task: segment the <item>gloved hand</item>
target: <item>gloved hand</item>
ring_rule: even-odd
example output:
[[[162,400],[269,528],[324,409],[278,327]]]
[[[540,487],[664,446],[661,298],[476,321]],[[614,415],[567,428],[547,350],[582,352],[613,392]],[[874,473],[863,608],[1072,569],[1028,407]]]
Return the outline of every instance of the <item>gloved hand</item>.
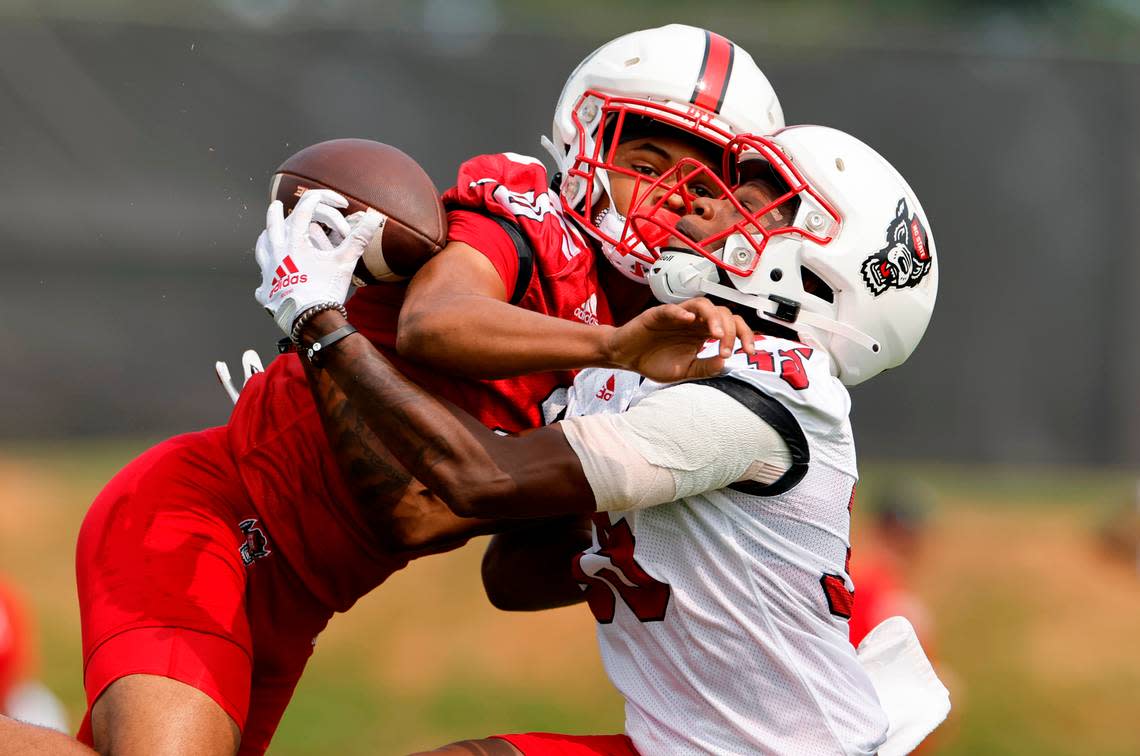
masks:
[[[308,309],[321,304],[343,304],[348,292],[355,264],[381,225],[382,214],[369,209],[351,226],[338,210],[348,206],[347,199],[333,191],[312,189],[303,194],[287,219],[280,201],[271,202],[267,214],[266,228],[256,241],[255,256],[262,273],[262,284],[255,291],[255,299],[268,310],[281,329],[291,337],[295,320]],[[343,239],[335,246],[318,223],[323,224]]]

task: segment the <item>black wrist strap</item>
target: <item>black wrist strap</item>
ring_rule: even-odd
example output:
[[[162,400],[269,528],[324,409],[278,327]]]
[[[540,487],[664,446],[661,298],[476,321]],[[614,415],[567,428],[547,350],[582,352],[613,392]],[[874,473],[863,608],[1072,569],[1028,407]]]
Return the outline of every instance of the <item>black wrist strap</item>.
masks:
[[[306,356],[313,366],[319,366],[325,350],[330,348],[344,338],[354,333],[357,333],[357,329],[351,325],[345,325],[335,330],[318,340],[312,343],[306,350]]]

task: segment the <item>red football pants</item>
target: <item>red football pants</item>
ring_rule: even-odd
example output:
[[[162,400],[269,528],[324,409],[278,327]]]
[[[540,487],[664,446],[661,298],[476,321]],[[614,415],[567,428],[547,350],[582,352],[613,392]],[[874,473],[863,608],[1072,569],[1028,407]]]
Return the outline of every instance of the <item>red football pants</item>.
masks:
[[[230,455],[224,427],[175,437],[154,447],[123,469],[96,498],[83,523],[77,546],[77,580],[81,614],[85,688],[88,706],[79,734],[80,740],[91,745],[90,708],[110,684],[127,674],[152,674],[175,679],[207,693],[243,730],[240,754],[260,754],[266,749],[312,651],[315,639],[334,612],[313,598],[283,558],[274,558],[272,540],[266,538]]]

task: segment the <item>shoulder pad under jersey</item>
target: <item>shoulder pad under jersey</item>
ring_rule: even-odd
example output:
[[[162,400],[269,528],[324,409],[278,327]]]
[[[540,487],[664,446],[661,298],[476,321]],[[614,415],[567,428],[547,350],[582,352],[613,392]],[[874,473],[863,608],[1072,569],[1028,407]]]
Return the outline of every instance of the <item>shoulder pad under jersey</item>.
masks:
[[[567,397],[566,417],[600,414],[613,414],[622,412],[629,407],[644,378],[638,374],[630,371],[603,368],[588,368],[580,371],[575,378]]]
[[[456,185],[442,195],[445,206],[451,208],[460,207],[494,214],[518,225],[533,246],[541,269],[552,275],[580,254],[591,249],[581,231],[562,213],[561,201],[556,192],[550,189],[546,167],[535,158],[512,153],[497,153],[473,158],[461,164]]]
[[[818,430],[825,430],[846,421],[850,411],[850,398],[845,386],[831,373],[829,356],[824,350],[786,339],[764,336],[757,338],[755,355],[748,355],[740,348],[739,341],[720,376],[703,381],[736,381],[777,401],[795,415],[800,423],[808,423]],[[633,401],[634,405],[643,396],[671,385],[646,381]],[[714,355],[719,342],[710,342],[699,355],[703,357]]]

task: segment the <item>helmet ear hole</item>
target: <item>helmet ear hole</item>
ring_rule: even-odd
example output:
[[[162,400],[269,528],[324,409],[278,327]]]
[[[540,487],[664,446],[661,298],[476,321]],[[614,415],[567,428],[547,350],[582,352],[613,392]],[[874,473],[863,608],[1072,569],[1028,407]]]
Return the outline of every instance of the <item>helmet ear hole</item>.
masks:
[[[806,267],[801,267],[801,278],[804,290],[807,293],[829,303],[834,303],[834,290],[829,286],[816,274]]]

